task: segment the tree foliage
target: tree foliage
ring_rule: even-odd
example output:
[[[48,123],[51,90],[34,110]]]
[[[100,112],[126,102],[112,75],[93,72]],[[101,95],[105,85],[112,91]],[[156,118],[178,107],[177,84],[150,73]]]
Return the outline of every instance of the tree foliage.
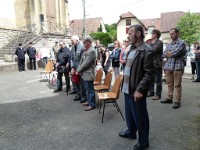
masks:
[[[89,35],[95,40],[100,40],[101,41],[101,45],[102,43],[105,47],[106,46],[110,43],[112,42],[112,38],[110,34],[110,33],[97,32],[93,32]]]
[[[194,42],[200,40],[200,15],[198,14],[196,14],[188,12],[182,17],[181,17],[180,21],[177,24],[177,26],[180,32],[180,37],[189,45]]]
[[[117,38],[117,24],[115,23],[111,24],[112,25],[105,24],[106,31],[109,33],[110,33],[111,36],[113,41],[115,41]]]

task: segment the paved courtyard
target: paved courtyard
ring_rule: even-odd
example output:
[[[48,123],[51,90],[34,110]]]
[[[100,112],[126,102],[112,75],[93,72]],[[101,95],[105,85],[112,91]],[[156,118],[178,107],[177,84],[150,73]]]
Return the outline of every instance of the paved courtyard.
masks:
[[[73,99],[74,95],[66,95],[65,91],[58,93],[53,93],[55,86],[49,85],[47,81],[40,82],[40,70],[32,71],[28,70],[24,72],[0,73],[0,150],[131,150],[138,140],[121,139],[118,135],[119,131],[126,129],[125,121],[123,121],[120,115],[111,103],[106,106],[104,123],[101,123],[101,114],[99,114],[97,109],[87,112],[84,111],[84,106],[81,106],[79,102],[74,102]],[[176,110],[172,109],[172,104],[162,104],[158,101],[154,101],[149,98],[147,99],[150,121],[150,145],[149,150],[178,150],[195,149],[196,148],[194,143],[197,138],[196,125],[194,121],[196,116],[200,114],[200,84],[191,82],[186,74],[183,80],[183,90],[182,105],[180,109]],[[118,102],[118,103],[124,115],[124,102],[122,93]],[[162,97],[166,97],[166,86],[165,83]]]

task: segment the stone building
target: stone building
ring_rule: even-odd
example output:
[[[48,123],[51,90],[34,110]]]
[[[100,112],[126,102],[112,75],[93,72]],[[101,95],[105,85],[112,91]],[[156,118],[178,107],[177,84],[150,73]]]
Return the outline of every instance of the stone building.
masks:
[[[25,27],[27,27],[31,25],[35,25],[37,29],[41,29],[42,22],[43,24],[47,30],[47,32],[56,32],[60,31],[61,32],[58,28],[63,29],[62,32],[66,32],[67,28],[69,28],[68,9],[68,0],[1,0],[0,3],[0,21],[1,27],[8,28],[17,29],[21,29]]]
[[[51,47],[55,40],[66,38],[69,34],[69,27],[68,4],[68,0],[0,0],[0,36],[1,34],[0,43],[0,59],[3,59],[5,56],[5,54],[12,54],[18,45],[18,43],[22,43],[25,48],[29,42],[33,42],[36,47],[40,47],[42,42],[47,42]]]

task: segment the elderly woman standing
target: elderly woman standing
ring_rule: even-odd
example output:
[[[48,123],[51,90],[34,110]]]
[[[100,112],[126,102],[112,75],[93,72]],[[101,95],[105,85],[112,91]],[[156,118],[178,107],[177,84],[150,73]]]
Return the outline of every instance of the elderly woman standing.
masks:
[[[108,72],[108,70],[111,64],[110,56],[109,49],[104,48],[106,47],[102,47],[100,48],[101,60],[101,64],[105,73],[105,76]]]
[[[114,72],[116,78],[119,74],[120,60],[120,54],[121,52],[120,43],[117,39],[115,42],[114,40],[114,48],[110,56],[110,57],[112,60],[112,65]]]

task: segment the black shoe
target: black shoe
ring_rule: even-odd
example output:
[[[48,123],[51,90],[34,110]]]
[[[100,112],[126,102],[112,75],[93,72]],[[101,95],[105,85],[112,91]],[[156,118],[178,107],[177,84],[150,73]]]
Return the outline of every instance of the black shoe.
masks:
[[[83,103],[87,101],[87,99],[85,98],[81,98],[80,103]]]
[[[191,82],[200,82],[200,80],[198,79],[194,80]]]
[[[54,90],[54,92],[59,92],[63,90],[56,89],[58,90]]]
[[[172,99],[167,98],[165,99],[160,101],[160,103],[162,103],[167,104],[165,103],[171,104],[172,103]]]
[[[76,91],[72,90],[74,91],[70,91],[69,94],[76,94]]]
[[[147,146],[141,146],[138,142],[135,146],[134,144],[133,150],[144,150],[148,148],[149,146],[149,144],[145,145]]]
[[[178,109],[180,106],[180,102],[175,102],[173,106],[174,109]]]
[[[82,100],[81,99],[81,97],[80,96],[76,96],[74,99],[74,101]]]
[[[149,93],[148,93],[147,97],[150,97],[155,95],[153,94],[155,93],[151,92]]]
[[[136,136],[131,136],[129,135],[125,132],[121,132],[120,131],[119,136],[125,138],[136,139]]]

